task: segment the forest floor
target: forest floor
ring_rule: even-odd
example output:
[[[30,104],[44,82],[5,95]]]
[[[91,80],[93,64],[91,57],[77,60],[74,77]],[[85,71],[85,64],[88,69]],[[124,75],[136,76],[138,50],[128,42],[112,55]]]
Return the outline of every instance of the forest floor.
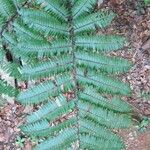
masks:
[[[150,118],[150,96],[143,96],[147,94],[145,93],[150,93],[150,7],[142,7],[143,3],[139,1],[121,0],[109,0],[103,8],[104,7],[111,9],[119,15],[114,22],[111,29],[109,28],[110,32],[120,33],[124,35],[128,38],[130,45],[121,52],[114,53],[114,55],[118,55],[129,60],[133,62],[134,65],[130,72],[122,76],[125,81],[129,82],[133,91],[133,95],[125,100],[132,105],[134,110],[142,116],[146,118]],[[142,120],[142,124],[136,128],[128,130],[123,131],[122,130],[120,134],[123,138],[126,144],[127,150],[150,150],[150,127],[148,126],[145,128]],[[142,129],[144,126],[144,130]]]
[[[133,91],[133,95],[125,100],[132,105],[134,110],[142,116],[146,118],[146,119],[150,117],[150,97],[145,95],[150,92],[150,7],[142,7],[142,2],[141,4],[136,0],[106,0],[102,5],[98,6],[103,9],[103,8],[110,9],[119,14],[114,21],[110,28],[99,32],[106,33],[115,33],[123,35],[127,37],[130,44],[126,46],[124,50],[122,51],[112,53],[112,55],[117,55],[132,61],[134,65],[130,72],[126,74],[121,75],[121,78],[125,81],[129,82]],[[0,110],[0,150],[20,150],[24,144],[23,150],[30,150],[32,145],[36,143],[36,139],[30,139],[25,137],[20,131],[19,127],[24,121],[25,114],[29,113],[33,108],[31,107],[24,107],[17,103],[11,100]],[[131,129],[118,132],[123,138],[126,144],[127,150],[150,150],[150,127],[145,125],[145,122],[143,121],[141,126]]]

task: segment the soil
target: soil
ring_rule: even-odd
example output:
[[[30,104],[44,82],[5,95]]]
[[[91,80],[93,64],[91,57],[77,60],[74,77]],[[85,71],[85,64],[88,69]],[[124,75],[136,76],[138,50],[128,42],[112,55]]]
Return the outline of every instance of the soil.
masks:
[[[129,43],[123,51],[115,52],[114,51],[113,55],[121,56],[133,62],[134,65],[130,72],[121,76],[123,80],[129,82],[133,91],[133,93],[131,97],[124,99],[132,105],[134,110],[143,116],[150,117],[150,98],[141,97],[143,93],[150,93],[150,7],[143,7],[141,2],[136,0],[105,0],[103,4],[98,7],[103,8],[110,9],[119,14],[107,32],[115,33],[125,35],[128,39]],[[24,120],[24,114],[28,113],[28,108],[25,108],[19,104],[15,102],[10,102],[12,103],[7,103],[4,107],[0,109],[0,150],[18,150],[20,149],[16,143],[16,138],[19,134],[19,136],[23,136],[18,127],[21,125]],[[129,130],[120,131],[120,134],[123,138],[126,144],[127,150],[150,150],[150,131],[148,126],[146,132],[140,133],[137,128],[133,128]],[[31,144],[26,137],[24,150],[31,150]]]

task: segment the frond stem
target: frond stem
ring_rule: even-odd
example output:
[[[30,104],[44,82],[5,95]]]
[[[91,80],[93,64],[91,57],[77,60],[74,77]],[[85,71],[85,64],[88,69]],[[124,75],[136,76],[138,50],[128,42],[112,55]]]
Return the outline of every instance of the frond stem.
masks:
[[[79,120],[79,111],[78,104],[79,100],[78,85],[77,79],[76,74],[77,76],[76,63],[76,59],[75,55],[76,49],[76,43],[75,32],[73,18],[73,14],[72,9],[73,5],[71,0],[69,0],[67,1],[68,5],[69,15],[68,17],[69,27],[70,41],[72,46],[71,47],[72,51],[71,49],[72,53],[73,61],[73,78],[75,86],[75,90],[74,91],[76,100],[75,105],[75,107],[77,111],[76,118],[77,116],[77,132],[78,146],[77,150],[81,149],[80,148],[80,132],[79,127],[80,129]]]

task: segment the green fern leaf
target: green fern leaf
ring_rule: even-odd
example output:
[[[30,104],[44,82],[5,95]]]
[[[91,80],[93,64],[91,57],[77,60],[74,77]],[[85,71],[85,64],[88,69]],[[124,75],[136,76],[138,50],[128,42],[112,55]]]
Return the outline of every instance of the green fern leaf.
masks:
[[[45,141],[35,148],[35,150],[44,150],[49,149],[54,150],[58,149],[56,150],[60,150],[70,147],[71,144],[76,141],[77,137],[77,135],[76,137],[77,132],[76,128],[68,128],[70,129],[66,129],[57,136],[55,138],[51,138],[46,141]],[[62,142],[62,138],[63,140],[65,142]]]
[[[16,9],[14,4],[13,1],[9,0],[6,1],[0,0],[0,5],[1,3],[0,8],[0,13],[2,16],[7,18],[8,19],[11,15],[16,13]]]
[[[22,103],[24,104],[28,104],[39,103],[46,100],[51,96],[51,97],[53,96],[57,96],[60,91],[71,90],[72,88],[72,84],[74,84],[70,82],[72,82],[72,78],[68,75],[66,74],[64,76],[60,76],[56,79],[55,80],[56,84],[57,82],[57,86],[55,86],[55,84],[51,81],[47,81],[44,83],[42,83],[38,85],[33,87],[32,90],[30,89],[25,92],[21,92],[18,96],[18,100]],[[61,86],[65,86],[64,87],[62,90]]]
[[[71,70],[72,66],[72,59],[70,57],[66,56],[62,56],[59,58],[57,58],[53,60],[49,60],[45,62],[41,63],[37,63],[36,65],[32,66],[24,66],[22,69],[22,78],[25,79],[37,79],[39,78],[51,76],[55,74],[66,72],[70,70]],[[62,66],[66,66],[64,67],[62,69]]]
[[[90,12],[88,11],[94,7],[92,6],[96,4],[96,0],[77,0],[73,2],[75,3],[73,4],[74,6],[72,9],[72,14],[73,18],[75,18],[85,13]]]
[[[2,49],[0,49],[0,62],[3,60],[4,56],[4,51],[3,53]]]
[[[109,35],[105,36],[107,35],[97,36],[97,35],[95,36],[77,36],[76,41],[76,45],[82,48],[92,49],[94,50],[107,52],[108,51],[112,51],[121,49],[124,45],[125,43],[125,38],[120,36]]]
[[[66,23],[62,23],[57,19],[56,19],[49,14],[43,11],[31,9],[21,9],[20,12],[19,12],[23,19],[28,25],[29,23],[32,28],[32,26],[34,27],[39,31],[46,33],[44,34],[46,35],[50,33],[53,34],[61,34],[68,35],[69,33],[67,26],[67,24]]]
[[[17,94],[19,92],[5,81],[1,79],[0,80],[0,89],[1,93],[2,93],[11,97],[15,97]]]
[[[64,5],[62,1],[61,4],[59,0],[43,0],[45,1],[41,0],[36,0],[38,4],[42,4],[41,5],[43,4],[42,8],[43,6],[45,10],[48,11],[53,14],[57,17],[63,20],[67,21],[67,18],[68,14],[67,10],[66,10]]]
[[[90,30],[95,30],[95,26],[97,26],[101,28],[103,28],[109,25],[114,17],[115,17],[115,14],[111,12],[112,13],[107,12],[103,12],[99,13],[100,12],[92,14],[91,15],[87,15],[87,17],[81,16],[81,17],[76,19],[75,22],[75,33],[82,32]]]
[[[27,80],[32,81],[37,85],[32,85],[29,89],[20,92],[17,97],[17,100],[24,105],[38,105],[38,109],[27,116],[26,123],[20,127],[25,134],[29,134],[43,139],[35,148],[35,150],[69,150],[73,149],[102,150],[122,150],[124,146],[122,139],[113,132],[113,129],[126,128],[132,124],[132,117],[131,119],[132,110],[131,106],[121,99],[122,96],[130,96],[131,92],[129,85],[115,78],[114,76],[128,71],[132,65],[131,63],[122,58],[112,57],[106,53],[122,49],[127,40],[119,35],[99,35],[93,32],[96,26],[101,29],[108,27],[115,16],[114,12],[102,11],[97,11],[93,8],[96,4],[96,0],[41,0],[31,1],[25,6],[21,6],[24,0],[11,1],[3,2],[0,8],[1,12],[0,26],[6,25],[9,18],[11,19],[11,31],[6,28],[2,33],[3,41],[11,52],[15,61],[4,68],[10,75],[18,78],[23,81]],[[1,84],[0,91],[9,95],[15,95],[14,89],[5,82],[1,80]],[[16,60],[22,60],[22,67],[18,66]],[[15,18],[11,18],[11,15],[15,15]]]
[[[127,72],[130,68],[132,65],[132,64],[125,60],[120,58],[114,57],[110,57],[97,53],[96,54],[89,52],[84,52],[80,51],[76,53],[77,64],[83,68],[92,69],[103,71],[109,73],[120,73]]]

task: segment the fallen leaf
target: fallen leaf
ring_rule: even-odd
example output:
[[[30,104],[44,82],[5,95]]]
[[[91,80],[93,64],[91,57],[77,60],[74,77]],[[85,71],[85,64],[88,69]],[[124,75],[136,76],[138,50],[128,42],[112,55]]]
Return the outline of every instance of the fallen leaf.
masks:
[[[23,150],[31,150],[32,149],[32,145],[30,141],[27,141],[25,144],[25,148],[24,146]]]

